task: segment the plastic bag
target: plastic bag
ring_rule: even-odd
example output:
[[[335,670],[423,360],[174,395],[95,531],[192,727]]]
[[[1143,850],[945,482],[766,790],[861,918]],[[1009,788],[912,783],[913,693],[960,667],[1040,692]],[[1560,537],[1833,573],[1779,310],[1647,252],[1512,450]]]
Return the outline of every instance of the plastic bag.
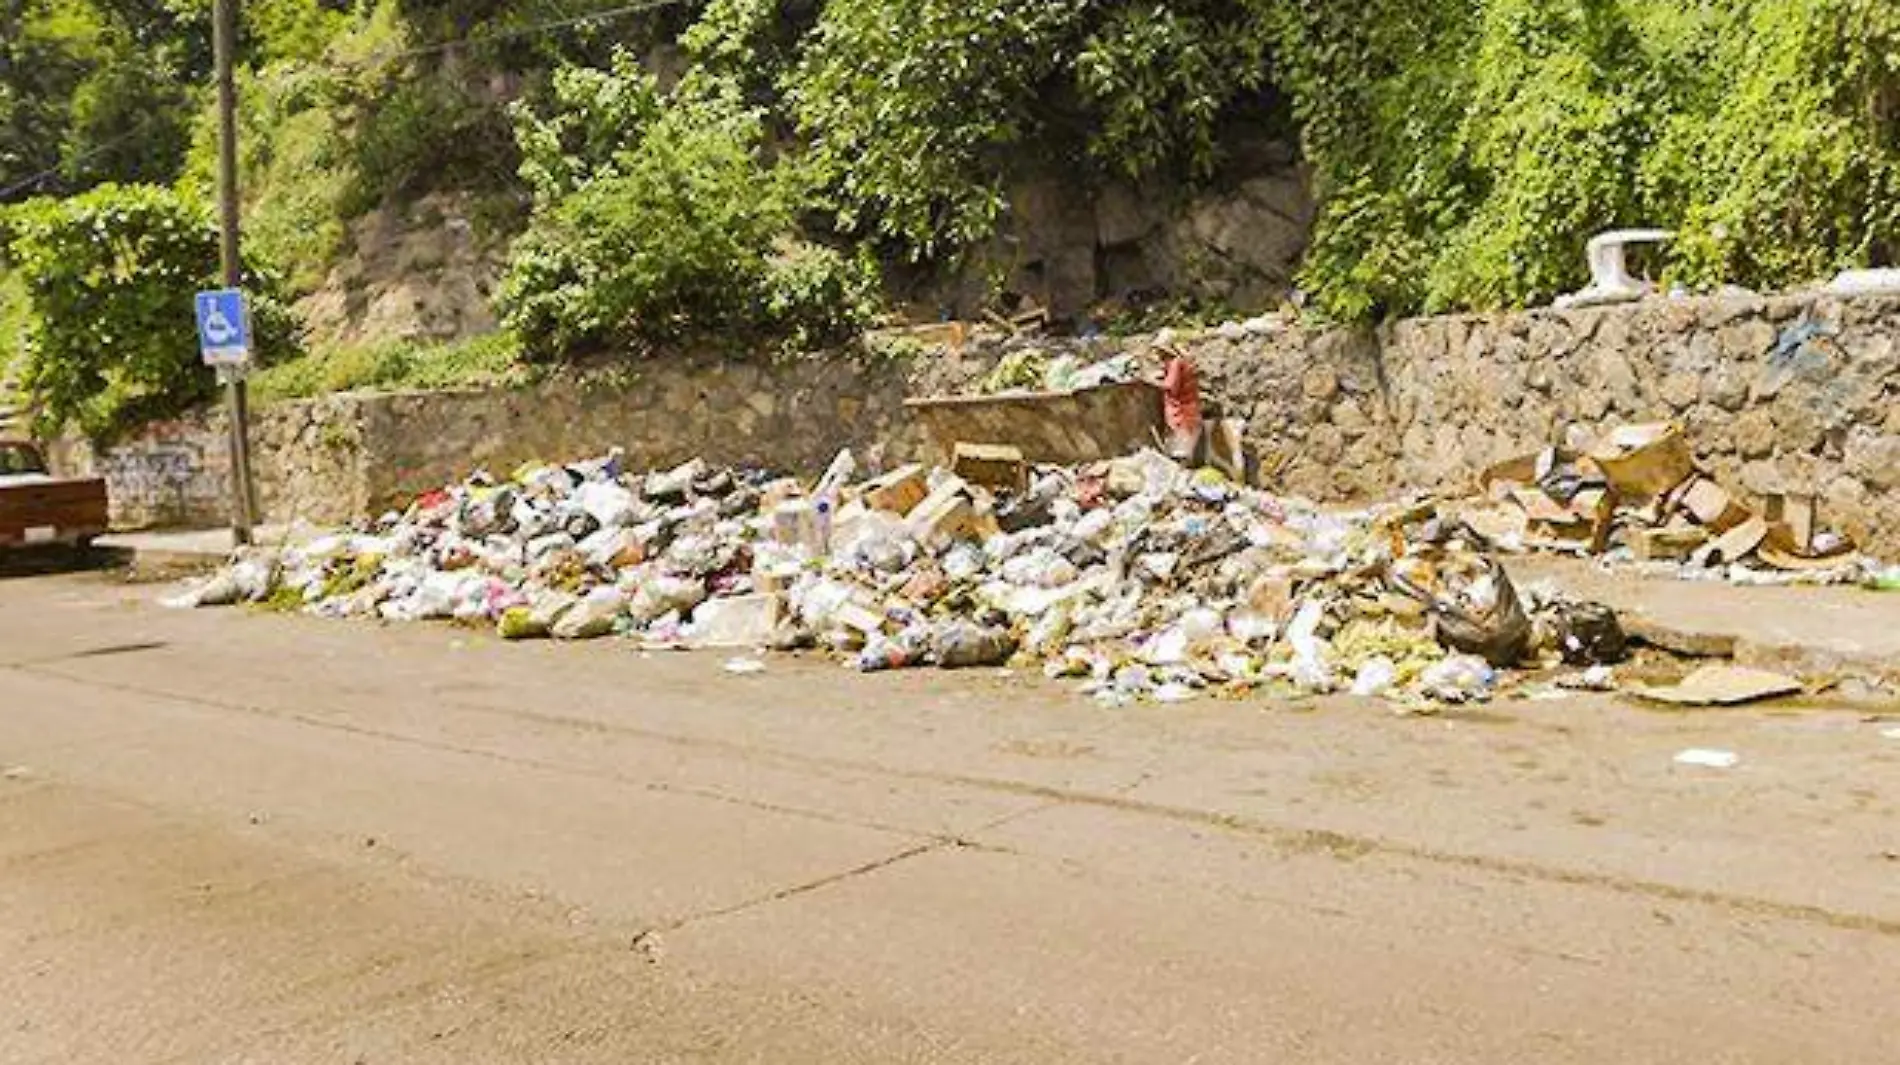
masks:
[[[1437,593],[1423,588],[1395,569],[1388,578],[1398,590],[1422,602],[1433,621],[1435,636],[1443,646],[1462,653],[1478,655],[1494,666],[1507,667],[1523,661],[1532,649],[1533,627],[1512,582],[1498,563],[1489,557],[1467,560],[1478,569],[1475,576],[1461,582],[1451,582]]]
[[[1372,697],[1386,694],[1398,680],[1398,668],[1392,660],[1383,656],[1376,656],[1363,663],[1358,670],[1350,689],[1352,695],[1363,697]]]
[[[1454,655],[1428,667],[1420,677],[1420,692],[1429,698],[1451,703],[1481,701],[1488,698],[1496,675],[1492,667],[1484,660],[1474,655]]]
[[[551,635],[560,640],[588,640],[601,638],[612,634],[618,619],[626,607],[626,600],[617,589],[607,587],[594,590],[561,616],[551,627]]]
[[[1538,613],[1538,620],[1547,627],[1552,641],[1565,663],[1574,666],[1614,665],[1627,657],[1627,639],[1615,612],[1603,604],[1559,599],[1545,605]]]
[[[1318,630],[1324,618],[1325,607],[1317,601],[1309,601],[1301,606],[1287,629],[1287,640],[1293,651],[1292,676],[1296,685],[1309,692],[1323,694],[1334,690],[1336,682],[1330,647],[1318,636]]]
[[[661,574],[641,583],[628,604],[628,611],[634,620],[642,624],[650,623],[668,613],[686,614],[708,597],[703,583],[697,580]]]
[[[951,670],[1003,665],[1015,652],[1018,643],[1008,631],[967,622],[951,622],[938,629],[933,635],[931,647],[932,654],[940,668]]]

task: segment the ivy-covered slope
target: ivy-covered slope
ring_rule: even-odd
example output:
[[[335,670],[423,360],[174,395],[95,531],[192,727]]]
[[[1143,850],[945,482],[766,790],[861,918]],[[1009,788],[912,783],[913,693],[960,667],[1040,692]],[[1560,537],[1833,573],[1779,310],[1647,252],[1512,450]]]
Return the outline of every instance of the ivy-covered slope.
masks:
[[[1269,129],[1299,142],[1320,208],[1298,281],[1319,313],[1349,319],[1538,303],[1583,281],[1582,242],[1597,229],[1642,223],[1679,229],[1662,267],[1689,287],[1797,285],[1849,265],[1890,263],[1900,248],[1900,6],[1886,0],[686,0],[246,0],[241,57],[248,252],[295,296],[319,286],[350,246],[353,218],[450,190],[464,196],[484,234],[515,249],[496,307],[532,356],[558,358],[707,336],[809,344],[850,332],[880,313],[878,275],[949,272],[997,236],[1026,177],[1057,175],[1064,195],[1088,202],[1110,185],[1192,192],[1199,183],[1232,179],[1238,139]],[[206,42],[210,0],[4,0],[0,19],[0,202],[76,195],[104,182],[167,186],[187,204],[210,196],[212,154]],[[59,314],[30,276],[12,279],[14,317]],[[6,336],[82,336],[83,325],[48,320]]]

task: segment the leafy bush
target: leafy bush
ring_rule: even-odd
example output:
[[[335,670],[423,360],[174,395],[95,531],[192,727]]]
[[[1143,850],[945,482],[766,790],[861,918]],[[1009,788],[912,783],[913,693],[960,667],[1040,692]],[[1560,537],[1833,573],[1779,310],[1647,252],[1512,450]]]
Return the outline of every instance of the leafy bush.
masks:
[[[1080,177],[1141,176],[1177,169],[1183,177],[1207,176],[1218,160],[1217,123],[1264,87],[1269,26],[1249,4],[1208,0],[830,0],[802,45],[800,62],[781,79],[787,107],[810,148],[810,169],[830,197],[842,227],[891,237],[916,258],[938,258],[988,238],[1004,214],[1008,179],[1053,165],[1074,170]]]
[[[30,311],[24,286],[17,272],[0,268],[0,383],[7,379],[15,362],[23,356],[30,319]],[[0,249],[4,249],[6,242],[4,231],[0,231]]]
[[[176,176],[184,160],[189,137],[190,94],[178,71],[155,65],[128,47],[109,52],[96,72],[78,85],[69,104],[67,133],[62,148],[64,177],[71,187],[84,188],[106,181],[133,183],[167,182]]]
[[[1704,75],[1681,89],[1686,105],[1661,125],[1656,148],[1645,158],[1642,173],[1646,192],[1654,202],[1679,206],[1680,239],[1673,248],[1675,265],[1685,279],[1705,286],[1732,279],[1754,284],[1786,284],[1873,262],[1900,265],[1900,8],[1883,0],[1757,0],[1718,22],[1690,23],[1701,31],[1683,48]]]
[[[397,197],[413,197],[432,189],[484,188],[505,182],[518,165],[505,113],[460,77],[447,71],[391,75],[387,83],[369,97],[353,134],[357,177],[343,209],[347,215],[357,215]]]
[[[41,432],[52,433],[71,423],[93,438],[108,438],[138,422],[175,413],[211,395],[213,374],[200,365],[191,312],[194,293],[215,283],[219,241],[206,205],[162,187],[105,185],[74,198],[31,200],[5,210],[6,259],[24,283],[29,310],[22,383],[39,411]],[[288,311],[272,297],[268,279],[254,275],[251,289],[257,350],[265,359],[287,353],[295,344]]]
[[[623,53],[609,70],[562,70],[554,80],[555,109],[545,121],[524,108],[518,115],[523,176],[535,193],[537,207],[529,230],[518,242],[498,299],[505,323],[541,358],[629,344],[665,341],[722,330],[811,341],[847,330],[863,321],[870,285],[860,262],[794,238],[798,187],[793,170],[766,163],[761,114],[740,104],[731,85],[715,80],[691,80],[670,97],[662,97],[654,78]]]
[[[1178,157],[1187,160],[1193,176],[1211,175],[1219,159],[1216,126],[1226,107],[1264,86],[1269,38],[1262,21],[1247,19],[1218,21],[1189,9],[1177,10],[1159,4],[1114,10],[1088,38],[1074,63],[1082,97],[1098,114],[1088,150],[1107,171],[1137,178],[1161,169]]]
[[[240,10],[252,56],[260,66],[284,61],[311,63],[319,61],[334,40],[351,27],[354,17],[349,9],[355,5],[341,0],[246,0]]]
[[[182,156],[191,89],[209,68],[209,44],[203,38],[204,23],[190,4],[133,3],[128,0],[76,0],[21,2],[0,3],[0,189],[26,183],[22,196],[78,190],[103,181],[170,180]]]

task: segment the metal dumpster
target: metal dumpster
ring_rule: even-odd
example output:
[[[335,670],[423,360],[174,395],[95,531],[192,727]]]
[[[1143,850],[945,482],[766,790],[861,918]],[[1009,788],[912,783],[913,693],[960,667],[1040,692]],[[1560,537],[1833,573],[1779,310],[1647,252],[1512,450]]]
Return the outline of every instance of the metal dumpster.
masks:
[[[1012,445],[1020,449],[1028,461],[1047,464],[1076,465],[1118,457],[1156,443],[1163,423],[1162,390],[1151,382],[1133,381],[1068,392],[1029,392],[976,396],[949,396],[912,399],[905,402],[925,426],[940,454],[938,460],[947,463],[956,442]]]

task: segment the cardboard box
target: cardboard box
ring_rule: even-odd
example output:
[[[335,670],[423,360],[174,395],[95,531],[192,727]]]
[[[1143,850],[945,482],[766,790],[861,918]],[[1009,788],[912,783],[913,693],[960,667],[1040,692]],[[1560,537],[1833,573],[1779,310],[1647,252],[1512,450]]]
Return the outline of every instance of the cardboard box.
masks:
[[[1769,530],[1767,522],[1758,517],[1753,517],[1732,529],[1700,550],[1695,556],[1697,561],[1708,566],[1730,564],[1753,554],[1766,538]]]
[[[1709,542],[1710,535],[1707,530],[1697,527],[1674,526],[1661,528],[1631,530],[1628,535],[1629,544],[1635,557],[1642,561],[1686,561]]]
[[[863,485],[859,491],[859,499],[871,509],[905,516],[928,496],[927,471],[922,465],[912,464],[893,470]]]
[[[978,444],[960,442],[955,445],[951,470],[967,482],[999,492],[1022,494],[1028,490],[1028,467],[1021,449],[1008,445]]]
[[[1770,526],[1769,541],[1779,551],[1799,555],[1808,553],[1812,548],[1817,516],[1817,505],[1814,496],[1781,494],[1768,497],[1766,503],[1764,517]]]
[[[1672,422],[1620,427],[1614,431],[1589,455],[1619,495],[1630,498],[1645,499],[1665,494],[1696,474],[1692,452],[1681,427]]]
[[[922,502],[915,507],[905,519],[914,537],[927,545],[935,545],[945,540],[982,538],[982,528],[967,484],[959,478],[953,477],[946,480]]]
[[[1729,494],[1712,480],[1699,477],[1690,483],[1681,497],[1681,507],[1698,523],[1719,535],[1744,523],[1750,516],[1746,508],[1735,502]]]

